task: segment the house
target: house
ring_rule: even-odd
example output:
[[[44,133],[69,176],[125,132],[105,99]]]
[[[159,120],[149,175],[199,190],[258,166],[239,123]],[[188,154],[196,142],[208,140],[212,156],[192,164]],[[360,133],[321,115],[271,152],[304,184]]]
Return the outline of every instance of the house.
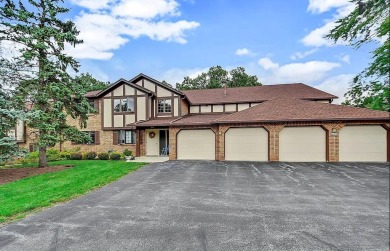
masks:
[[[332,104],[337,97],[301,83],[247,87],[179,91],[142,73],[130,80],[120,79],[105,90],[90,92],[86,96],[97,112],[89,114],[88,127],[82,130],[91,135],[92,143],[75,145],[70,142],[62,143],[61,148],[80,147],[82,151],[106,152],[109,150],[121,152],[128,147],[137,156],[148,156],[169,155],[169,160],[184,159],[258,161],[377,161],[384,162],[390,160],[390,113]],[[19,128],[16,134],[20,145],[32,149],[36,138],[33,128]],[[77,126],[77,122],[70,119],[70,123]]]

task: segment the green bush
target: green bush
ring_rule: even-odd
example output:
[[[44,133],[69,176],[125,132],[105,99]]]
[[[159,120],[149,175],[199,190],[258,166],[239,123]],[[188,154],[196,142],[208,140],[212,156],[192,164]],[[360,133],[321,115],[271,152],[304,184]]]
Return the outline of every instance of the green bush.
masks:
[[[90,160],[94,160],[96,158],[97,154],[96,152],[89,152],[85,154],[85,159]]]
[[[112,160],[120,160],[121,158],[121,154],[117,153],[113,152],[115,153],[111,153],[110,158]]]
[[[107,153],[99,153],[98,156],[99,159],[102,160],[108,160],[109,158],[109,154]]]
[[[123,152],[124,156],[132,156],[132,151],[128,150],[130,149],[125,149]]]
[[[47,150],[47,155],[57,155],[61,152],[59,150],[52,148],[48,149]]]
[[[72,153],[70,156],[70,160],[82,160],[82,154],[80,153]]]
[[[69,160],[70,158],[71,152],[65,151],[61,152],[59,154],[60,159],[65,160]]]

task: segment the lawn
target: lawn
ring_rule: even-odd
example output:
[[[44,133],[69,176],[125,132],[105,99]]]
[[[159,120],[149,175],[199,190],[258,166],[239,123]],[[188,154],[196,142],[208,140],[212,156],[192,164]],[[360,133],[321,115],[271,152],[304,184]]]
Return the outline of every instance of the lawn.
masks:
[[[22,218],[30,212],[45,207],[47,207],[59,202],[64,202],[84,194],[91,190],[105,185],[145,165],[145,163],[136,163],[120,161],[85,160],[81,161],[60,161],[49,163],[52,165],[75,165],[74,168],[56,172],[47,173],[23,179],[5,184],[0,186],[0,223]]]

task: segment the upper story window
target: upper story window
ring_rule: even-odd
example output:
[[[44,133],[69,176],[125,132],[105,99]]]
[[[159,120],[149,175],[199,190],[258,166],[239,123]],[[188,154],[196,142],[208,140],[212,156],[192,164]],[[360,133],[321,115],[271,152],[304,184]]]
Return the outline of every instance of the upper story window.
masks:
[[[98,108],[98,100],[88,100],[89,105],[90,107],[88,113],[92,114],[95,113],[99,113]]]
[[[114,108],[114,112],[134,112],[134,98],[130,97],[128,98],[114,99],[114,103],[113,104]]]
[[[170,99],[158,99],[158,113],[171,113],[172,111],[172,100]]]

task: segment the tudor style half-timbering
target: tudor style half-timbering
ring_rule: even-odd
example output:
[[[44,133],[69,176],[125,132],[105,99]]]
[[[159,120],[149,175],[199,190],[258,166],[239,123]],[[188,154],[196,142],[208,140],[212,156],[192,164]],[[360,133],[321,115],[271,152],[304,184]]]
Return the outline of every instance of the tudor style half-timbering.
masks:
[[[120,79],[105,90],[91,92],[86,95],[96,112],[89,114],[88,127],[81,129],[91,137],[91,142],[87,144],[73,144],[68,141],[57,147],[64,148],[80,147],[83,152],[92,151],[101,152],[114,151],[121,152],[126,148],[132,150],[136,156],[154,156],[169,155],[170,160],[181,159],[191,159],[249,161],[390,161],[390,113],[331,104],[335,96],[301,83],[262,86],[179,91],[141,73],[130,80]],[[27,142],[23,144],[21,135],[28,135],[34,132],[31,128],[23,129],[22,123],[18,125],[12,132],[22,146],[34,149],[32,137],[25,137]],[[69,123],[78,126],[77,122],[69,118]]]

